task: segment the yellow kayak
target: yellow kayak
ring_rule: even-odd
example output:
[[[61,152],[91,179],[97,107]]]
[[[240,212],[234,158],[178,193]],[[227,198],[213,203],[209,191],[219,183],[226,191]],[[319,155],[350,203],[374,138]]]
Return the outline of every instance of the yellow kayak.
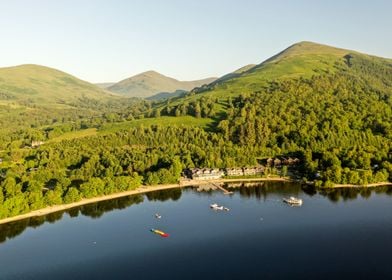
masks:
[[[163,237],[167,237],[170,235],[160,230],[155,229],[151,229],[150,231]]]

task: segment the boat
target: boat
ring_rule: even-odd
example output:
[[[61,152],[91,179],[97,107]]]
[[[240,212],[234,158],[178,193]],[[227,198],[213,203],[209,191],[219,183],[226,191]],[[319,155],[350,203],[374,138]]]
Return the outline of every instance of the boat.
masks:
[[[216,203],[212,204],[209,206],[214,210],[223,210],[223,206],[220,206]]]
[[[229,211],[230,209],[221,205],[219,205],[216,203],[212,204],[211,203],[210,208],[212,208],[214,210],[222,210]]]
[[[167,237],[170,235],[160,230],[156,229],[151,229],[150,231],[163,237]]]
[[[157,219],[161,219],[162,216],[160,214],[156,213],[155,216]]]
[[[293,206],[301,206],[303,202],[302,199],[296,198],[292,196],[288,198],[283,198],[283,200],[284,202]]]

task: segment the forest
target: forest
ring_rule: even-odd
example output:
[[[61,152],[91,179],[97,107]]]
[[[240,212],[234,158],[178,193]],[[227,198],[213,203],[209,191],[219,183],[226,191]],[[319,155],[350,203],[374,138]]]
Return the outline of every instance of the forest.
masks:
[[[28,111],[10,114],[7,108],[1,107],[0,121],[2,126],[0,134],[0,219],[24,213],[52,205],[75,202],[79,200],[133,189],[142,184],[153,185],[179,182],[183,168],[198,167],[211,167],[218,168],[252,166],[259,164],[262,159],[294,155],[300,159],[301,164],[297,169],[304,181],[313,181],[316,186],[329,187],[335,184],[347,184],[364,185],[376,182],[392,181],[392,65],[353,54],[344,57],[344,62],[334,65],[334,71],[327,71],[306,77],[277,79],[257,85],[257,90],[231,93],[226,96],[215,95],[213,88],[198,92],[191,92],[184,98],[170,99],[162,102],[139,100],[104,104],[86,100],[73,109],[60,111],[39,108],[36,104]],[[181,123],[185,116],[191,116],[196,120],[209,119],[209,125],[205,127]],[[67,133],[88,131],[92,133],[53,141]],[[177,121],[177,125],[165,125],[168,115]],[[42,145],[31,147],[32,141],[43,141]],[[154,124],[143,125],[143,120],[150,120]],[[141,122],[139,126],[131,126],[136,120]]]

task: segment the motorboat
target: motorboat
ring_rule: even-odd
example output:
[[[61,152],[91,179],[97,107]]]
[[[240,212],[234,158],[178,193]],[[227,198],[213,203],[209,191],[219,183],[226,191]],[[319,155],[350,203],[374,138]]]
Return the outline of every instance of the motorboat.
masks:
[[[301,206],[303,202],[302,199],[296,198],[292,196],[288,197],[290,198],[283,198],[283,200],[284,202],[293,206]]]
[[[212,204],[211,203],[210,208],[212,208],[214,210],[222,210],[229,211],[230,209],[221,205],[219,205],[216,203]]]
[[[155,218],[160,219],[161,219],[162,216],[160,214],[156,213],[155,216]]]
[[[214,210],[223,210],[223,206],[217,205],[219,204],[213,203],[215,204],[211,204],[210,207]]]

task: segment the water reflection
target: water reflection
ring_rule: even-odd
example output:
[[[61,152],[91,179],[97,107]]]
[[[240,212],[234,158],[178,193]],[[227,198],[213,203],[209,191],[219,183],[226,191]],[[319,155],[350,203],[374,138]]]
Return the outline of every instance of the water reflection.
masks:
[[[36,228],[47,222],[52,223],[62,219],[64,213],[73,218],[81,215],[90,217],[94,219],[102,217],[106,213],[118,209],[123,209],[135,204],[143,203],[144,199],[144,195],[149,201],[165,201],[169,200],[176,201],[180,199],[182,195],[183,189],[178,188],[176,189],[164,190],[147,193],[143,195],[134,195],[106,201],[99,202],[49,214],[45,216],[35,217],[0,225],[0,244],[19,235],[28,227]],[[282,197],[290,195],[298,196],[296,195],[303,193],[309,196],[320,195],[335,203],[342,201],[354,200],[359,198],[368,199],[374,194],[383,194],[392,195],[392,187],[388,186],[373,188],[347,188],[325,189],[318,189],[311,186],[303,185],[298,183],[278,182],[254,182],[250,183],[227,183],[222,186],[244,198],[256,198],[259,200],[265,200],[271,195],[281,195]],[[201,196],[209,196],[214,195],[215,191],[210,191],[197,192]],[[222,191],[216,190],[218,192]]]
[[[52,223],[56,222],[62,218],[64,213],[68,214],[72,218],[77,217],[81,214],[93,218],[99,218],[105,213],[118,209],[123,209],[135,204],[138,204],[144,201],[143,195],[134,195],[116,199],[99,202],[81,206],[66,210],[53,213],[43,216],[33,217],[22,220],[0,225],[0,243],[4,243],[7,239],[11,239],[21,234],[25,229],[29,227],[36,228],[42,225],[47,222]]]
[[[354,200],[358,198],[358,195],[364,199],[369,199],[373,193],[382,194],[392,195],[392,187],[388,186],[382,186],[375,188],[341,188],[329,189],[325,189],[315,190],[321,195],[328,198],[330,201],[334,202]]]
[[[241,197],[248,198],[254,198],[266,200],[269,195],[274,195],[278,194],[284,196],[289,195],[296,195],[300,193],[302,189],[300,184],[296,183],[280,182],[279,183],[275,182],[252,182],[250,183],[225,183],[224,187],[241,195]]]
[[[146,193],[145,195],[149,201],[165,201],[169,200],[176,201],[180,199],[182,194],[182,190],[179,188],[175,188],[177,189],[162,190]]]

